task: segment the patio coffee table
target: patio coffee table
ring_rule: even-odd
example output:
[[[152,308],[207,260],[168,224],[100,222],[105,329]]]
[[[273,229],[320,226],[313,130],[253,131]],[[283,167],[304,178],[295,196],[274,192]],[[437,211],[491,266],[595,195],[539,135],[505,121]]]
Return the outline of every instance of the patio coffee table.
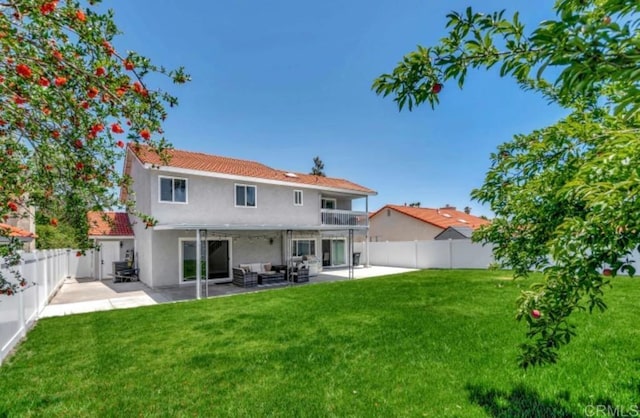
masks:
[[[260,273],[258,275],[258,283],[261,284],[269,284],[276,283],[284,281],[284,273],[281,273],[273,271],[268,271],[270,272]]]

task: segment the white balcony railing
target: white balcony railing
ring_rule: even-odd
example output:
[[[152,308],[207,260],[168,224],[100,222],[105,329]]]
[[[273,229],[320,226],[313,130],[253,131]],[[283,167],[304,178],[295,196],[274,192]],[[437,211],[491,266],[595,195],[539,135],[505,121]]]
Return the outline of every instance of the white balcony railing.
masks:
[[[321,224],[331,226],[341,226],[364,227],[368,225],[367,213],[365,212],[350,211],[346,210],[321,209]]]

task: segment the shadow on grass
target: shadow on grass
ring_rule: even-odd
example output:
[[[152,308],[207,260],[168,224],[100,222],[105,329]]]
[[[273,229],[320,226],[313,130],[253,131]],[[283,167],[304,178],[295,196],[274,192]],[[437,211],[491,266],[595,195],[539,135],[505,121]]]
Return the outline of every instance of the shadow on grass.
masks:
[[[583,415],[570,410],[559,401],[553,400],[543,399],[537,392],[522,385],[515,386],[510,392],[494,389],[490,389],[476,385],[467,385],[466,388],[470,402],[483,408],[491,417],[510,418],[565,418],[583,416]],[[568,400],[570,394],[564,393],[560,398]]]

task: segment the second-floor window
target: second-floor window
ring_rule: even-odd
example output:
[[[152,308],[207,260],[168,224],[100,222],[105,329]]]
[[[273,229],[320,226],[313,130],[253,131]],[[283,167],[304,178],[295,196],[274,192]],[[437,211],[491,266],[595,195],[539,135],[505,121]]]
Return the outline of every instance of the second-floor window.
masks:
[[[294,190],[294,205],[297,206],[303,206],[303,191],[301,190]]]
[[[160,189],[160,202],[187,203],[187,180],[181,178],[163,177],[159,177]]]
[[[256,195],[257,190],[256,186],[251,185],[247,185],[235,184],[235,206],[240,207],[257,207],[257,202]]]

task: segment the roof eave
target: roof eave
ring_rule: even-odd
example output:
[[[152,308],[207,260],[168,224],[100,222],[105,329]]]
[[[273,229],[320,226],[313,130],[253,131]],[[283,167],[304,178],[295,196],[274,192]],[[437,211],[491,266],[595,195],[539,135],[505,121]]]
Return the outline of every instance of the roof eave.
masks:
[[[372,190],[359,190],[342,188],[338,188],[319,185],[314,185],[306,183],[290,182],[283,180],[276,180],[257,177],[245,176],[229,174],[207,171],[167,166],[159,166],[149,163],[143,163],[144,169],[154,169],[163,172],[176,174],[191,175],[241,181],[246,181],[265,184],[279,185],[293,187],[299,187],[356,195],[364,197],[377,195],[377,192]]]

